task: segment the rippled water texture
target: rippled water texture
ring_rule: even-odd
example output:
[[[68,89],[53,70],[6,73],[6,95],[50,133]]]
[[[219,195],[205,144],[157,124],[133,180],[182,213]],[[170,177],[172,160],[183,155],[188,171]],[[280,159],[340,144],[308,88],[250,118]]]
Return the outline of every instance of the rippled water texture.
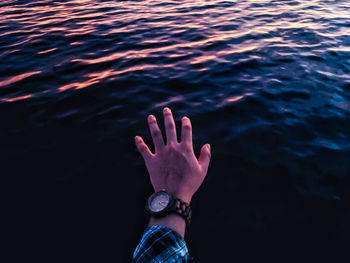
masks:
[[[151,143],[145,117],[152,113],[161,119],[161,110],[165,105],[172,108],[177,121],[184,115],[190,116],[193,125],[195,149],[197,153],[202,144],[211,142],[213,156],[208,176],[194,201],[194,216],[188,240],[191,253],[197,262],[232,262],[232,249],[237,250],[236,259],[265,257],[294,255],[299,258],[306,253],[324,257],[329,254],[332,261],[350,241],[349,187],[350,183],[350,2],[346,0],[333,1],[311,0],[174,1],[103,1],[91,0],[51,1],[47,0],[19,1],[1,0],[0,5],[0,142],[1,178],[25,212],[14,221],[26,231],[37,225],[35,234],[41,236],[51,263],[58,251],[64,258],[71,253],[81,259],[120,260],[127,262],[146,223],[142,205],[151,190],[143,163],[133,144],[133,135],[141,135]],[[34,249],[30,252],[36,255],[42,253]]]

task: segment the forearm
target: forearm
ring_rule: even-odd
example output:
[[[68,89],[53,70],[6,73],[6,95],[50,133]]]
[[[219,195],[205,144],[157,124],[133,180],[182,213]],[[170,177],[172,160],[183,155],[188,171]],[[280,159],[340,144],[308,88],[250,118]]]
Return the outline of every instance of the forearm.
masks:
[[[166,216],[158,218],[152,217],[150,218],[148,227],[149,226],[157,225],[161,225],[170,228],[178,233],[184,238],[185,234],[186,222],[184,218],[179,215],[173,213]]]

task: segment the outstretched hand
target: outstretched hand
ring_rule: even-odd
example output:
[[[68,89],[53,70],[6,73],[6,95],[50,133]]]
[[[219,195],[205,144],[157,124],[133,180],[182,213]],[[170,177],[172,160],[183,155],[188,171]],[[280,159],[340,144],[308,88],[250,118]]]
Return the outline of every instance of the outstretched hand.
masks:
[[[156,120],[155,116],[151,115],[148,116],[148,122],[155,149],[155,153],[151,152],[148,147],[140,136],[135,136],[135,143],[144,160],[149,173],[151,182],[155,192],[165,189],[170,193],[188,203],[190,203],[193,195],[198,189],[206,176],[211,156],[210,144],[206,144],[201,148],[201,152],[198,161],[194,153],[192,141],[192,127],[189,117],[183,117],[182,122],[181,141],[178,143],[176,132],[175,122],[171,110],[165,107],[163,111],[166,136],[166,145],[164,142],[162,134]]]

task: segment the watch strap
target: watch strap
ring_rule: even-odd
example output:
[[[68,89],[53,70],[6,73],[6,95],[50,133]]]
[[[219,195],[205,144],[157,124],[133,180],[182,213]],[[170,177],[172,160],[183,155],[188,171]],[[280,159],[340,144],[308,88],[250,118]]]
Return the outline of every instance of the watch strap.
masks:
[[[167,215],[171,213],[175,213],[179,215],[184,218],[187,224],[188,225],[189,225],[191,220],[192,210],[189,204],[178,198],[168,193],[164,190],[155,193],[149,197],[146,203],[145,208],[145,212],[150,215],[156,217],[162,217]],[[149,206],[150,204],[149,200],[150,201],[153,196],[160,193],[161,192],[165,192],[170,198],[170,202],[166,208],[164,210],[157,212],[152,211]]]
[[[187,225],[191,224],[190,223],[191,218],[192,214],[192,210],[189,204],[185,202],[180,199],[176,198],[174,198],[174,202],[172,206],[170,211],[174,212],[183,217],[186,221]]]

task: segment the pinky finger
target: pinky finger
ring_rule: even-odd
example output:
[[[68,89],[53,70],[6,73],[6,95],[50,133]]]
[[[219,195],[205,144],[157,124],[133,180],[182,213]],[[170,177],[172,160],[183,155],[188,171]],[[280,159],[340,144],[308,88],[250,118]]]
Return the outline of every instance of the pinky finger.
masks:
[[[138,150],[144,159],[145,161],[149,159],[152,155],[152,154],[148,147],[140,136],[135,136],[135,143]]]

